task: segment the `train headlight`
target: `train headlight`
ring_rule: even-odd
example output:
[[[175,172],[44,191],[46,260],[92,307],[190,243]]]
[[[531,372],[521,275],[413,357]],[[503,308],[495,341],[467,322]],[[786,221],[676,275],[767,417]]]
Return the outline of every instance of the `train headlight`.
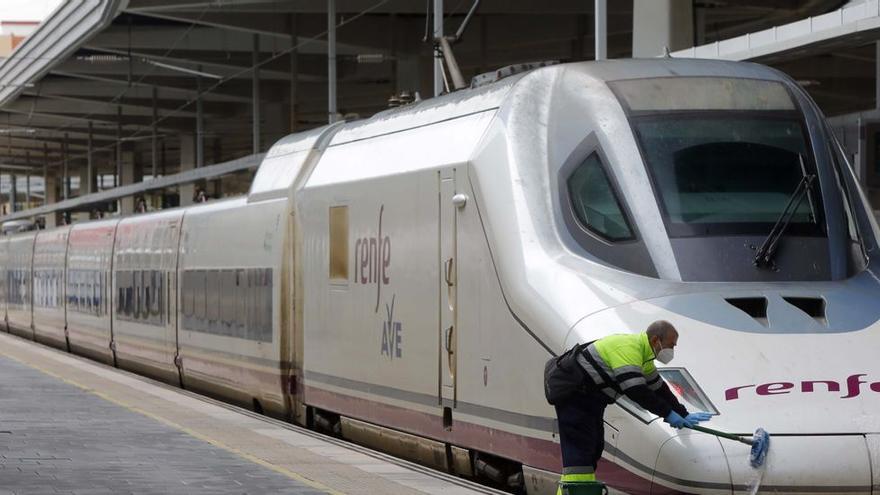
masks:
[[[664,368],[658,370],[661,376],[667,383],[672,392],[687,409],[692,412],[697,411],[703,411],[718,415],[718,411],[690,374],[683,368]]]
[[[658,370],[660,374],[678,400],[691,412],[703,411],[718,415],[718,411],[704,392],[685,368],[663,368]],[[647,423],[657,419],[653,414],[645,410],[624,396],[617,399],[617,404],[625,410]]]

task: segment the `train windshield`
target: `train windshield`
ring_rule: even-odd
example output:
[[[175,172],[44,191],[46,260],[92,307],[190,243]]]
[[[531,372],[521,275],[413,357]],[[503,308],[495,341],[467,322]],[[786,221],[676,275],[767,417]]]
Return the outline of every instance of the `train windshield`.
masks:
[[[802,118],[782,83],[772,81],[720,78],[661,78],[613,82],[615,91],[628,108],[634,129],[653,183],[669,234],[673,237],[758,234],[768,232],[784,210],[804,175],[816,173]],[[818,181],[796,208],[788,230],[791,235],[824,236]]]

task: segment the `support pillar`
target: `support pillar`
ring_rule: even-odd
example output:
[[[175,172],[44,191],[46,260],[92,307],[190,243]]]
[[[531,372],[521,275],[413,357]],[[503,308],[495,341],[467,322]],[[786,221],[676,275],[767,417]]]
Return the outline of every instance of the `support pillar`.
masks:
[[[79,187],[78,196],[82,196],[90,194],[90,191],[93,191],[89,182],[90,178],[93,176],[93,172],[89,170],[89,166],[85,167],[81,167],[79,170]]]
[[[252,44],[252,61],[253,65],[252,78],[252,153],[255,154],[259,153],[261,149],[260,134],[261,136],[260,120],[261,122],[260,80],[259,69],[258,65],[260,61],[260,40],[258,34],[254,34]]]
[[[594,14],[595,20],[595,60],[605,60],[607,57],[607,0],[595,0]]]
[[[328,15],[327,19],[328,41],[328,123],[334,123],[337,119],[337,79],[336,40],[336,7],[335,0],[328,0]]]
[[[27,210],[31,208],[32,197],[31,192],[31,181],[30,158],[30,151],[26,151],[25,156],[25,163],[28,168],[27,173],[25,187],[26,185],[25,205],[23,209]]]
[[[633,7],[633,58],[640,58],[656,57],[664,54],[664,46],[671,51],[687,48],[693,46],[694,39],[693,24],[693,0],[634,0]]]
[[[17,204],[17,177],[14,173],[10,175],[11,179],[10,204],[10,211],[13,213],[18,211]]]
[[[62,198],[65,200],[70,197],[70,185],[68,147],[68,134],[65,133],[62,144]]]
[[[198,93],[196,103],[196,144],[196,168],[202,168],[205,164],[205,151],[204,140],[205,136],[204,127],[204,120],[203,105],[201,91],[201,78],[197,76],[197,81]],[[199,66],[199,70],[201,70],[201,66]]]
[[[50,204],[49,197],[48,174],[49,153],[48,148],[48,143],[44,142],[43,145],[44,158],[43,161],[43,169],[42,173],[43,177],[44,197],[44,205]],[[53,199],[54,197],[54,190],[53,192]],[[53,200],[50,202],[54,202],[54,198]]]
[[[194,136],[190,135],[180,135],[180,161],[179,172],[184,172],[195,168],[195,143]],[[190,183],[178,185],[179,195],[179,204],[182,206],[193,204],[193,200],[195,196],[195,184]]]
[[[296,14],[291,14],[289,18],[289,30],[292,49],[289,56],[290,62],[290,87],[288,111],[289,117],[289,122],[288,131],[293,134],[297,129],[297,106],[298,78],[299,67],[298,62],[298,19]]]
[[[434,97],[441,95],[445,91],[443,61],[442,56],[439,51],[439,46],[435,41],[434,58]],[[444,13],[443,0],[434,0],[433,21],[433,38],[436,39],[444,34],[443,19],[444,21]]]
[[[91,120],[88,123],[87,150],[87,160],[85,174],[81,173],[80,186],[80,195],[94,193],[96,189],[95,182],[96,173],[95,175],[93,152],[93,125]],[[83,177],[85,178],[85,182],[83,182]]]
[[[157,86],[152,86],[152,111],[151,134],[151,178],[154,179],[157,177],[158,169],[158,153],[157,130],[158,110],[157,112],[158,91]],[[201,95],[199,95],[199,99],[201,100]]]
[[[120,176],[120,186],[132,184],[138,181],[135,159],[135,153],[130,150],[123,150],[121,153],[120,167],[121,165]],[[119,199],[120,211],[121,215],[129,215],[134,213],[135,203],[135,198],[131,196],[127,196]]]
[[[44,178],[45,196],[46,204],[52,204],[58,202],[57,193],[57,181],[54,174],[50,175],[44,167]],[[47,229],[57,227],[60,223],[60,213],[55,212],[45,215],[45,225]]]

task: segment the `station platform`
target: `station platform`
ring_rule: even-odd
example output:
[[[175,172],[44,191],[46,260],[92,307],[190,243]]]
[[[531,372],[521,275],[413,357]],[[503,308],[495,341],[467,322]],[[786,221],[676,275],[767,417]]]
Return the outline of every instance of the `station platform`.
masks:
[[[15,494],[263,494],[450,494],[503,493],[464,480],[282,422],[0,332],[0,495]]]

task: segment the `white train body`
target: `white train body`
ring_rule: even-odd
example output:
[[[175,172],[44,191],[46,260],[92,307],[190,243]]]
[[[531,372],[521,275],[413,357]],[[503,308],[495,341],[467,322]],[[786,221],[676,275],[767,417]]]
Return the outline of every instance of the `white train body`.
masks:
[[[9,330],[109,362],[303,423],[333,426],[338,433],[450,471],[517,484],[520,465],[527,493],[553,493],[561,464],[554,410],[544,401],[542,375],[544,361],[572,345],[615,333],[643,331],[654,319],[669,319],[681,333],[675,361],[661,371],[688,408],[717,411],[712,427],[748,435],[759,425],[774,434],[763,489],[784,493],[869,493],[880,484],[880,371],[872,354],[878,342],[877,226],[819,111],[795,82],[761,65],[668,59],[575,64],[550,67],[384,113],[362,122],[338,124],[281,139],[266,155],[248,197],[40,233],[19,234],[0,243],[7,292],[2,305]],[[606,411],[606,450],[597,474],[614,488],[627,493],[743,493],[756,474],[747,464],[748,447],[690,431],[678,431],[624,400]],[[813,173],[819,181],[797,212],[772,269],[755,268],[751,261],[801,175]],[[40,271],[60,270],[65,282],[64,308],[36,306],[49,284],[33,282]]]

